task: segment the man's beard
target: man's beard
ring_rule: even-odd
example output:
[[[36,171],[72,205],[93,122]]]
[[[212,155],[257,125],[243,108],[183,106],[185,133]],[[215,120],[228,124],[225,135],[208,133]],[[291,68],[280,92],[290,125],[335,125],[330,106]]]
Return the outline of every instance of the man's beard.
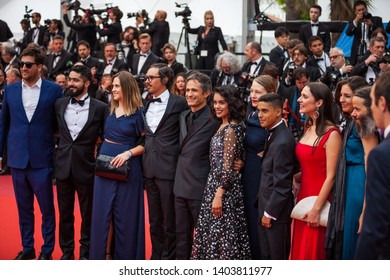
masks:
[[[75,88],[75,87],[68,87],[68,94],[70,97],[74,97],[78,96],[84,92],[84,87],[76,88],[76,90],[77,91],[72,91],[71,88]]]
[[[376,125],[371,112],[366,115],[362,116],[359,117],[360,121],[360,125],[356,123],[356,127],[358,135],[362,138],[368,137],[369,136],[375,133],[376,127]]]

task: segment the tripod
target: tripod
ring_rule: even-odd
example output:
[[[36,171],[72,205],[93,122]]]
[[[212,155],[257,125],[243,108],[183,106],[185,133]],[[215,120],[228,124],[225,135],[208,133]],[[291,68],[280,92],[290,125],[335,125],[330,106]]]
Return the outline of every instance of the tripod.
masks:
[[[188,17],[184,17],[182,21],[182,22],[184,25],[181,32],[178,43],[177,51],[179,51],[181,40],[184,32],[184,46],[188,47],[187,48],[187,56],[189,60],[189,68],[192,69],[192,62],[190,48],[188,32],[189,26],[189,19]]]

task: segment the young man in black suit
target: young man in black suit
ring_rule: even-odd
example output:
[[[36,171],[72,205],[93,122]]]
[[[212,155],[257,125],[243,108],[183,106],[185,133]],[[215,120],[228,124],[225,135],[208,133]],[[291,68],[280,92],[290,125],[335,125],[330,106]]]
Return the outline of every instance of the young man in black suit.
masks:
[[[309,39],[313,36],[317,36],[321,38],[324,44],[324,50],[327,54],[330,50],[331,46],[331,41],[330,32],[327,26],[320,22],[319,21],[319,17],[321,16],[322,10],[321,6],[315,4],[310,7],[309,13],[310,19],[310,23],[305,24],[300,27],[299,35],[299,39],[303,42],[307,50],[310,50]]]
[[[383,28],[383,22],[381,17],[373,16],[367,12],[367,5],[365,1],[359,0],[354,2],[354,8],[355,18],[349,22],[346,32],[346,36],[354,36],[352,45],[351,50],[350,61],[352,65],[355,65],[359,56],[365,55],[368,49],[368,42],[371,37],[373,31],[378,28]]]
[[[176,240],[174,196],[173,190],[175,175],[179,152],[179,116],[187,107],[187,103],[184,97],[175,95],[169,92],[174,76],[172,69],[165,64],[159,63],[151,65],[146,75],[145,87],[152,97],[145,107],[145,144],[143,158],[143,165],[144,181],[148,199],[150,231],[152,246],[152,254],[151,259],[175,259]]]
[[[384,132],[384,140],[368,154],[367,164],[366,192],[365,197],[366,207],[364,213],[362,229],[358,240],[355,257],[357,259],[390,259],[390,218],[389,214],[390,210],[390,161],[389,163],[390,152],[390,73],[386,72],[378,78],[371,91],[371,109],[377,127]]]
[[[72,67],[74,62],[72,54],[64,50],[64,40],[62,36],[56,35],[53,40],[53,52],[46,57],[44,64],[47,66],[49,75],[48,78],[54,80],[57,74],[63,73],[68,70]]]
[[[107,105],[104,103],[88,96],[88,89],[92,76],[89,68],[83,65],[73,66],[70,73],[68,81],[69,97],[57,100],[55,105],[57,122],[59,127],[60,141],[56,152],[55,163],[55,174],[57,186],[57,195],[59,210],[59,242],[63,254],[61,260],[67,260],[74,259],[74,250],[75,246],[74,235],[74,214],[75,192],[77,192],[82,220],[81,227],[80,250],[80,259],[89,259],[89,248],[93,192],[95,161],[95,148],[96,142],[103,132],[105,118],[107,111]]]
[[[47,26],[42,26],[40,23],[41,19],[41,15],[42,14],[35,12],[31,14],[31,20],[32,22],[35,26],[29,30],[27,34],[27,38],[25,42],[25,46],[22,48],[26,48],[28,44],[32,43],[36,43],[40,46],[44,46],[44,39],[47,28]]]
[[[289,40],[289,32],[287,28],[281,26],[276,28],[274,34],[277,44],[277,46],[273,48],[270,52],[269,57],[270,61],[276,65],[278,67],[279,71],[279,77],[281,77],[283,72],[283,67],[286,61],[288,60],[289,56],[286,46]]]
[[[212,114],[207,102],[211,92],[211,81],[209,77],[202,73],[195,71],[187,78],[186,95],[186,99],[190,109],[182,112],[179,119],[180,125],[180,152],[176,172],[174,185],[176,220],[176,259],[189,259],[191,254],[194,228],[197,222],[204,190],[210,168],[209,155],[210,140],[217,130],[220,123],[212,119]]]
[[[260,97],[258,106],[260,123],[262,127],[267,128],[269,132],[269,137],[264,149],[263,160],[261,171],[262,172],[258,196],[259,222],[259,237],[262,259],[287,260],[290,252],[290,243],[291,221],[290,214],[294,205],[294,197],[292,191],[292,184],[294,172],[295,160],[295,143],[294,138],[290,130],[284,123],[282,119],[283,105],[283,100],[278,94],[270,93]]]

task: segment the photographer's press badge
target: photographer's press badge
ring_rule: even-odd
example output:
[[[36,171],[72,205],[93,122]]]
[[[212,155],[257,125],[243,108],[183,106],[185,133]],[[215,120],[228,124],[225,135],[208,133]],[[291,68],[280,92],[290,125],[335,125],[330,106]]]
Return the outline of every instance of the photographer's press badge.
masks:
[[[201,50],[200,55],[202,57],[207,57],[208,53],[208,51],[206,50]]]

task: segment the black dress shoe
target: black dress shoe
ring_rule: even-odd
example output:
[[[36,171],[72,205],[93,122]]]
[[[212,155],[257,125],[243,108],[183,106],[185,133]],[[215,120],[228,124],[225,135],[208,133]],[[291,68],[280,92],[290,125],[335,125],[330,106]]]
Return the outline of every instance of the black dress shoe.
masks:
[[[39,260],[52,260],[52,258],[51,254],[46,254],[42,252],[41,252],[38,258],[36,259]]]
[[[35,252],[33,251],[28,252],[20,251],[17,255],[13,260],[31,260],[36,258]]]
[[[60,259],[61,260],[74,260],[75,259],[73,254],[63,254]]]

